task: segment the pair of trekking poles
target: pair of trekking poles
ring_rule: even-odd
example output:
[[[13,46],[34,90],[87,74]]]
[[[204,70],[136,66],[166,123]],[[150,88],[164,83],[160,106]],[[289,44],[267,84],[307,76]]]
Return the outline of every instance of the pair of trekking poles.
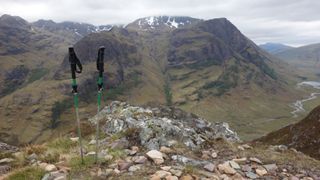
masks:
[[[74,100],[74,104],[76,115],[77,127],[77,131],[79,139],[80,153],[82,163],[84,163],[83,153],[83,149],[81,132],[81,128],[79,116],[79,112],[78,93],[76,77],[76,73],[81,73],[82,71],[82,65],[80,61],[76,55],[73,47],[69,47],[69,60],[71,68],[72,84],[72,91]],[[97,82],[98,91],[97,100],[97,111],[99,114],[101,106],[101,102],[103,87],[103,83],[104,61],[104,52],[105,48],[103,46],[99,48],[98,53],[96,64],[98,72],[99,72]],[[99,133],[100,135],[99,128],[99,121],[97,118],[96,131],[96,144],[95,163],[99,162],[98,161],[99,145]]]

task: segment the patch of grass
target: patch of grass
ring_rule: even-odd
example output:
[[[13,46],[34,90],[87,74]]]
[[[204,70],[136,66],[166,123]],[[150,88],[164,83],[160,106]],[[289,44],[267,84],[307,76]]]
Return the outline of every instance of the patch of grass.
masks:
[[[26,153],[26,154],[30,155],[34,153],[38,155],[41,154],[43,154],[47,149],[48,148],[43,145],[27,145],[24,150]]]
[[[109,90],[104,91],[104,95],[103,96],[104,100],[115,100],[119,95],[123,95],[126,90],[127,90],[127,86],[125,84],[121,84],[113,88],[107,89]]]
[[[68,152],[70,149],[76,146],[77,146],[77,142],[74,142],[69,139],[70,138],[63,137],[62,138],[58,138],[54,140],[49,142],[47,145],[48,147],[59,150],[64,153]]]
[[[194,174],[195,172],[195,167],[189,164],[187,164],[184,168],[183,173],[186,174]]]
[[[45,175],[45,171],[43,169],[36,167],[27,167],[27,168],[20,170],[17,171],[11,174],[7,179],[10,180],[40,180]]]
[[[40,159],[42,162],[46,162],[51,164],[55,163],[59,161],[60,154],[58,152],[54,151],[55,152],[49,152],[41,156],[40,155]]]
[[[95,160],[94,156],[84,156],[84,162],[83,164],[80,156],[76,156],[78,157],[74,157],[70,160],[69,165],[71,169],[71,174],[80,172],[85,171],[87,170],[95,164]]]
[[[110,149],[109,148],[108,153],[113,156],[114,159],[121,159],[125,157],[126,157],[126,152],[122,149]]]
[[[31,70],[30,75],[28,79],[28,82],[26,83],[31,83],[38,80],[48,73],[48,69],[42,68],[37,68],[39,69],[35,69]]]

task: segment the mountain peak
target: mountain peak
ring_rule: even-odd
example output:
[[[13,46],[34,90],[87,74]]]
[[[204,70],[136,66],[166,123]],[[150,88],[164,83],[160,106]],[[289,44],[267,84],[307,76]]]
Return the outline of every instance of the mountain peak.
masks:
[[[0,17],[0,26],[6,26],[15,27],[19,28],[28,26],[30,24],[27,21],[22,18],[18,16],[13,16],[6,14],[5,14]]]
[[[138,19],[132,23],[128,24],[127,27],[127,28],[131,28],[143,30],[153,30],[158,29],[156,30],[163,29],[174,29],[179,28],[190,25],[194,24],[196,22],[202,21],[199,19],[193,18],[185,16],[148,16],[150,17],[146,17]]]

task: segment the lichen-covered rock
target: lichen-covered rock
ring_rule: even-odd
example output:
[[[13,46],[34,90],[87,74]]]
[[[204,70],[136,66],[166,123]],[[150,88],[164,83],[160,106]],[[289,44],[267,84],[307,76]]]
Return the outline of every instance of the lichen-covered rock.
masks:
[[[105,122],[104,131],[108,134],[118,133],[126,130],[130,128],[139,129],[139,143],[150,150],[157,149],[158,151],[161,146],[171,146],[173,141],[177,141],[183,143],[192,150],[201,148],[201,145],[207,140],[213,140],[219,138],[223,138],[229,141],[240,141],[240,140],[236,133],[230,129],[227,123],[211,123],[192,114],[188,113],[176,108],[167,107],[149,108],[151,107],[144,108],[142,107],[132,106],[124,102],[115,101],[106,107],[98,114],[89,120],[94,123],[98,120],[101,122]]]

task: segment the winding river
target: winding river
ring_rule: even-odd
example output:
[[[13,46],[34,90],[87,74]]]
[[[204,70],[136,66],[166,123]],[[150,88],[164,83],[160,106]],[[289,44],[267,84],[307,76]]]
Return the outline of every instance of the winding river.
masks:
[[[312,92],[307,98],[300,100],[298,100],[290,105],[294,110],[290,113],[294,116],[292,117],[298,117],[298,114],[305,111],[304,106],[303,108],[303,103],[304,103],[311,100],[316,99],[320,94],[320,92]],[[299,87],[306,86],[310,86],[316,89],[320,90],[320,82],[312,81],[305,81],[298,84],[296,85]]]

